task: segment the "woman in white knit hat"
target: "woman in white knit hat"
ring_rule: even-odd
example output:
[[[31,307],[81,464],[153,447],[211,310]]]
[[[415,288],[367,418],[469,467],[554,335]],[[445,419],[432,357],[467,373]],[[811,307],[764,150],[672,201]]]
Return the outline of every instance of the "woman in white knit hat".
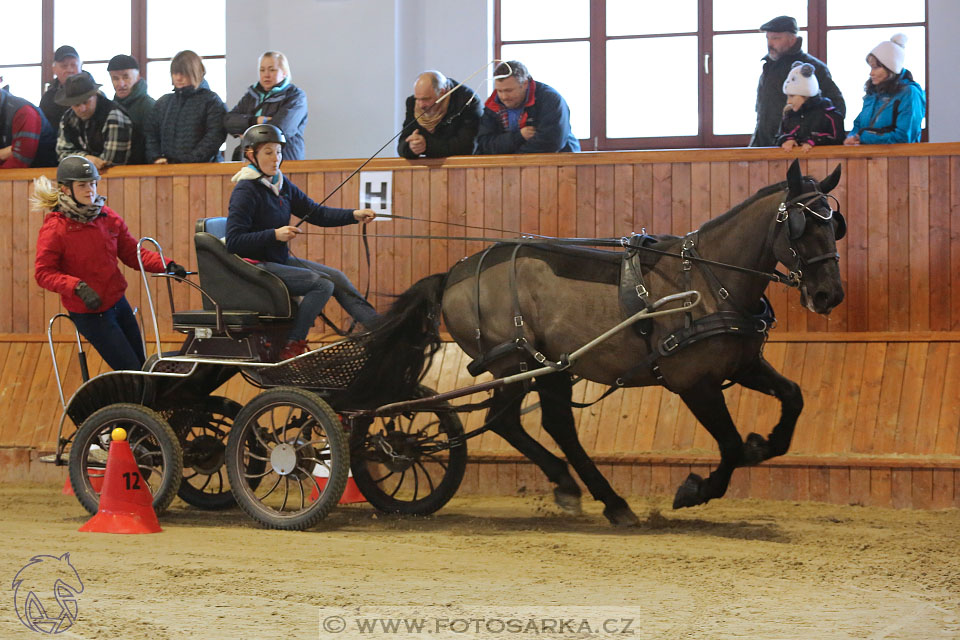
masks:
[[[844,142],[843,115],[839,113],[830,99],[821,95],[819,83],[813,65],[799,60],[794,62],[782,88],[787,98],[776,143],[783,149],[789,151],[799,146],[802,151],[807,151],[814,146],[823,145],[838,145]]]
[[[924,117],[926,100],[924,91],[913,79],[911,72],[904,68],[905,46],[907,39],[905,34],[899,33],[873,48],[866,58],[871,70],[865,89],[866,93],[862,110],[855,120],[850,136],[843,143],[848,145],[920,142],[921,124]]]

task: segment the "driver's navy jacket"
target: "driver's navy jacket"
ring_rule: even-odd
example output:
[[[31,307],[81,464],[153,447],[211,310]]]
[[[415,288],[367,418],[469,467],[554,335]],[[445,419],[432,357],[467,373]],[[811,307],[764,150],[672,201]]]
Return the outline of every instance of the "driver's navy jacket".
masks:
[[[278,196],[259,180],[241,179],[234,188],[230,198],[226,228],[226,246],[229,251],[247,259],[285,264],[289,256],[288,244],[276,239],[274,229],[290,224],[291,214],[317,226],[327,227],[342,226],[357,223],[352,209],[333,208],[317,204],[285,177]]]
[[[69,218],[56,210],[47,215],[39,232],[35,262],[35,279],[42,288],[59,293],[64,307],[73,313],[101,313],[113,307],[124,294],[128,284],[118,267],[118,259],[131,268],[139,270],[137,254],[137,241],[130,233],[123,219],[109,207],[103,205],[100,215],[89,223],[83,223]],[[73,291],[80,281],[86,282],[101,298],[101,306],[92,312]],[[143,250],[144,267],[149,272],[160,273],[166,269],[158,253]]]

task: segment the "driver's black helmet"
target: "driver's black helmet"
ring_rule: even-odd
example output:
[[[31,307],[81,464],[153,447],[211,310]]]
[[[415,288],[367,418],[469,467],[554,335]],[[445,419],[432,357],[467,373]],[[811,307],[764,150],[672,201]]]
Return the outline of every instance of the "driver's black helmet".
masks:
[[[264,123],[251,126],[244,133],[242,139],[242,146],[243,150],[252,149],[255,151],[261,144],[268,143],[278,143],[285,146],[286,141],[283,132],[277,127],[273,125]]]

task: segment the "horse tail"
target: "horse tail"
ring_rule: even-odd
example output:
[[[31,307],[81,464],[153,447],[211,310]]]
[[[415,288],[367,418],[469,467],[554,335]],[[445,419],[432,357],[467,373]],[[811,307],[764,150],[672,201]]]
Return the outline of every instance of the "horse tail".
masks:
[[[364,364],[346,391],[345,404],[363,407],[415,397],[417,388],[441,345],[439,330],[441,304],[448,273],[438,273],[423,278],[397,297],[387,312],[378,317],[367,334],[357,337],[363,343],[367,354]]]

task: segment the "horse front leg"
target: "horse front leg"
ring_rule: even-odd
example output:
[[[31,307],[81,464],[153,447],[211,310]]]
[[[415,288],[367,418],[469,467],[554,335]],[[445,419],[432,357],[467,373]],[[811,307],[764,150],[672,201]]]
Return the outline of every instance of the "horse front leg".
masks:
[[[677,490],[673,504],[674,509],[698,505],[723,496],[727,489],[734,469],[743,464],[744,458],[744,447],[743,442],[730,415],[719,382],[705,379],[680,394],[682,400],[698,420],[717,441],[721,456],[720,464],[705,479],[694,473],[690,474]]]
[[[743,386],[777,398],[781,403],[781,414],[780,419],[766,439],[757,433],[750,433],[747,437],[744,447],[745,464],[754,465],[773,457],[785,454],[789,449],[796,424],[803,407],[803,396],[799,386],[779,373],[761,356],[755,366],[736,380]]]
[[[604,514],[611,523],[618,526],[636,526],[640,521],[623,498],[618,495],[583,448],[577,435],[571,403],[572,397],[572,381],[567,373],[558,372],[537,378],[536,386],[541,399],[541,411],[543,428],[554,440],[587,487],[593,497],[604,504]],[[555,494],[559,503],[560,495]]]

